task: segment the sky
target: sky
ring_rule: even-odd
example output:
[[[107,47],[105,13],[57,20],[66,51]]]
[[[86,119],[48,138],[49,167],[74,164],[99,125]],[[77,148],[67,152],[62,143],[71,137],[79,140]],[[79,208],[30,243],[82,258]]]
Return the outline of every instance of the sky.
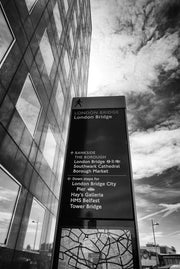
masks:
[[[180,252],[180,135],[180,47],[180,0],[91,0],[92,24],[92,33],[89,78],[88,96],[110,96],[125,95],[127,106],[127,114],[131,153],[138,222],[139,236],[141,246],[153,241],[151,220],[160,224],[155,227],[156,242],[160,245],[174,246],[179,254]]]

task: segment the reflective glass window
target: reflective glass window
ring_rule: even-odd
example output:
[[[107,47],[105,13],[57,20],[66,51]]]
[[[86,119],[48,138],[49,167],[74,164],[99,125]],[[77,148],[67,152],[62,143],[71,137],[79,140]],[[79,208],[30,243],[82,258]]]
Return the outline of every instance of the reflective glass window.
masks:
[[[16,205],[19,194],[20,189],[20,185],[10,176],[8,172],[5,171],[1,165],[0,166],[0,244],[6,244],[8,235],[8,233],[15,210]]]
[[[28,76],[27,76],[20,95],[16,104],[16,108],[31,134],[33,136],[38,120],[41,110],[41,105],[36,92],[35,87],[32,80],[31,76],[28,73]]]
[[[74,85],[72,83],[71,88],[71,96],[72,98],[76,96],[75,95]]]
[[[64,162],[64,152],[61,152],[59,158],[59,167],[58,176],[59,174],[58,179],[58,181],[61,185],[62,174]],[[63,131],[64,131],[64,137],[65,135],[64,140],[66,140],[67,128],[68,124],[67,121],[65,127]],[[66,117],[67,119],[67,114]]]
[[[81,46],[79,42],[78,43],[78,47],[79,59],[79,63],[81,59]]]
[[[64,5],[66,13],[67,13],[68,9],[68,0],[64,0]]]
[[[70,37],[71,47],[73,51],[74,44],[74,40],[72,30],[72,29],[71,27],[70,33]]]
[[[53,134],[50,127],[48,127],[45,143],[44,147],[43,154],[46,160],[51,168],[52,170],[53,166],[54,160],[55,155],[56,147],[57,144]]]
[[[64,60],[64,64],[66,72],[67,77],[68,77],[70,69],[70,66],[68,57],[67,50],[65,53]]]
[[[62,114],[63,107],[64,103],[64,97],[61,86],[60,82],[58,82],[58,85],[56,93],[56,99],[60,114]]]
[[[75,70],[76,76],[78,79],[78,65],[77,60],[75,64]]]
[[[66,142],[67,138],[68,128],[69,128],[70,114],[70,103],[66,108],[65,119],[64,123],[63,132],[64,141]],[[62,157],[63,159],[64,154]],[[63,169],[63,166],[62,167]]]
[[[33,8],[38,0],[25,0],[26,4],[27,7],[29,12],[31,12]]]
[[[77,0],[77,8],[78,16],[80,13],[80,5],[79,0]]]
[[[81,29],[80,36],[81,44],[83,44],[83,34]]]
[[[62,25],[61,21],[60,16],[58,5],[58,3],[56,3],[53,10],[53,13],[56,26],[58,35],[58,38],[60,38],[62,30]]]
[[[76,29],[77,27],[77,23],[76,14],[74,12],[73,16],[74,20],[74,25]]]
[[[55,229],[56,219],[57,218],[53,217],[51,219],[51,225],[49,238],[48,242],[49,241],[48,243],[52,245],[54,241],[54,235]]]
[[[43,224],[45,212],[45,208],[34,198],[32,202],[32,204],[28,222],[27,229],[24,242],[23,248],[29,251],[38,251],[40,248],[41,239],[41,235],[43,227]]]
[[[14,39],[12,32],[10,29],[9,25],[2,7],[1,2],[0,5],[0,67],[1,67],[4,61],[4,60],[8,53],[13,43]]]
[[[49,75],[54,61],[53,55],[51,47],[48,36],[47,31],[45,30],[39,45],[40,46],[40,50],[45,64],[48,75]]]

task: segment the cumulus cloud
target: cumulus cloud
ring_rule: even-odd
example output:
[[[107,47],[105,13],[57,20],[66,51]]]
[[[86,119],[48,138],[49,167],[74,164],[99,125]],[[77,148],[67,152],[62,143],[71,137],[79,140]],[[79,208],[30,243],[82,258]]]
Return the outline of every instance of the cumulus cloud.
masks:
[[[127,94],[127,92],[139,92],[152,91],[151,85],[157,83],[161,70],[167,72],[176,68],[179,64],[177,59],[174,53],[177,48],[179,43],[178,32],[168,33],[158,38],[150,38],[155,31],[157,25],[154,14],[156,7],[155,1],[150,1],[151,5],[147,4],[146,1],[118,1],[112,0],[111,3],[105,1],[92,1],[93,34],[92,39],[91,51],[90,70],[88,95],[114,95]]]
[[[137,132],[132,134],[130,138],[131,149],[132,159],[132,163],[134,179],[139,179],[139,178],[152,176],[154,174],[162,173],[162,171],[174,166],[179,166],[180,154],[180,129],[175,130],[163,130],[152,132]]]

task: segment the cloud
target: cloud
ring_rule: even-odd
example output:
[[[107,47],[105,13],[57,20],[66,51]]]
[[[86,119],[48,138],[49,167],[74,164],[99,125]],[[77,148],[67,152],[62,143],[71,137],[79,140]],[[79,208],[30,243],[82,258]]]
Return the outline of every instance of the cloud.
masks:
[[[154,241],[152,231],[148,231],[150,232],[141,232],[140,235],[140,240],[141,246],[146,245],[147,242],[152,242]],[[156,231],[156,238],[162,238],[164,237],[164,233],[160,231]]]
[[[4,193],[0,193],[0,201],[3,202],[7,201],[5,202],[10,201],[13,200],[8,198],[9,197],[4,197],[2,194]]]
[[[154,1],[150,1],[152,5],[146,4],[146,1],[118,1],[112,0],[111,3],[105,1],[92,1],[92,11],[93,31],[91,47],[90,70],[88,95],[114,95],[127,94],[127,92],[152,92],[152,85],[157,84],[159,76],[161,71],[167,72],[178,67],[179,63],[174,53],[178,46],[179,42],[178,31],[171,33],[167,33],[159,38],[149,38],[155,30],[157,25],[155,15],[156,5]]]
[[[165,170],[171,167],[175,166],[179,166],[180,152],[180,129],[175,130],[161,130],[153,132],[137,132],[132,134],[130,138],[132,161],[134,179],[139,179],[139,178],[152,176],[152,175],[161,173]]]
[[[146,184],[148,185],[140,183],[140,185],[136,186],[135,185],[135,190],[137,197],[137,199],[138,201],[140,196],[142,200],[142,202],[139,202],[138,205],[140,205],[141,204],[145,208],[147,203],[149,209],[149,200],[153,201],[157,200],[160,201],[166,199],[173,201],[178,200],[180,196],[180,189],[176,189],[176,187],[173,188],[173,184],[168,187],[167,185],[166,187],[166,183],[165,181],[159,186],[153,186],[153,182],[151,186],[150,184],[152,183]],[[145,203],[144,198],[144,197],[148,197],[148,199]],[[160,183],[162,183],[161,181]]]
[[[150,210],[151,206],[150,202],[148,201],[150,200],[144,199],[146,198],[140,196],[139,193],[140,192],[136,193],[136,198],[135,200],[137,208],[140,209],[140,208],[147,211],[148,210]],[[154,206],[153,204],[152,208]],[[140,211],[139,209],[138,211]]]
[[[10,190],[3,187],[0,187],[0,201],[3,202],[3,201],[6,202],[10,202],[15,200],[13,199],[15,199],[17,195],[17,191]]]
[[[180,203],[172,204],[166,204],[162,203],[158,205],[164,208],[163,209],[156,211],[150,214],[144,216],[138,219],[138,221],[140,221],[148,219],[160,214],[164,213],[161,217],[163,218],[168,216],[176,211],[178,211],[180,208]]]
[[[8,222],[9,222],[11,218],[12,214],[8,212],[4,212],[0,211],[0,220],[2,223],[1,222],[1,226],[3,222],[3,224],[6,224],[8,220]]]
[[[171,233],[167,235],[169,236],[180,236],[180,230],[176,230],[178,231],[174,231]]]
[[[180,203],[172,204],[167,204],[161,203],[160,206],[165,207],[165,209],[167,212],[162,216],[165,217],[175,212],[176,211],[177,212],[180,208]]]
[[[147,242],[153,242],[153,237],[152,232],[146,233],[148,232],[142,232],[140,233],[139,234],[140,238],[141,248],[144,244],[145,246]]]
[[[179,22],[180,8],[180,4],[178,0],[165,0],[163,1],[159,1],[159,2],[156,14],[156,20],[158,25],[158,29],[162,36],[165,32],[170,32],[175,31],[179,28],[180,20]]]
[[[167,209],[161,209],[161,210],[154,212],[150,214],[144,216],[138,219],[138,221],[140,221],[148,219],[160,214],[167,211]]]
[[[158,210],[158,205],[151,201],[145,197],[140,197],[142,196],[137,195],[135,201],[137,209],[137,217],[139,222],[144,216],[150,215],[151,216],[154,211]]]
[[[179,0],[166,0],[162,1],[150,0],[91,0],[92,11],[93,31],[91,49],[88,96],[101,96],[126,95],[128,126],[130,137],[133,173],[135,184],[136,201],[138,216],[142,225],[141,230],[146,231],[142,236],[145,238],[147,227],[142,226],[154,217],[164,217],[162,230],[166,227],[169,233],[169,222],[175,227],[168,215],[177,216],[177,212],[174,208],[178,207],[180,192],[179,174],[180,144],[180,95],[179,91],[180,79],[180,50],[179,46],[180,22],[180,5]],[[166,236],[166,242],[172,242],[168,240]],[[170,209],[170,205],[175,206]],[[166,243],[161,238],[161,242]]]
[[[129,39],[123,35],[122,37],[118,36],[113,37],[112,35],[106,37],[99,49],[94,48],[92,47],[91,57],[89,84],[88,95],[100,95],[104,94],[109,95],[119,95],[123,94],[126,95],[130,92],[141,93],[148,92],[152,92],[152,88],[151,86],[158,83],[158,77],[162,70],[168,71],[178,67],[178,62],[176,58],[173,54],[178,45],[178,34],[177,34],[167,36],[151,44],[148,44],[140,51],[138,55],[135,55],[131,52],[127,53],[123,48],[119,47],[121,43],[121,39]],[[162,69],[157,69],[160,65]],[[119,46],[116,44],[118,39]],[[99,45],[96,42],[96,47]]]
[[[127,103],[128,111],[127,109],[128,123],[128,128],[130,134],[137,131],[144,131],[146,130],[151,131],[164,130],[168,129],[172,130],[180,127],[178,101],[180,101],[180,97],[174,95],[174,97],[177,100],[174,102],[171,97],[159,96],[160,97],[149,95],[150,94],[144,95],[131,95],[133,94],[129,95],[127,99]]]

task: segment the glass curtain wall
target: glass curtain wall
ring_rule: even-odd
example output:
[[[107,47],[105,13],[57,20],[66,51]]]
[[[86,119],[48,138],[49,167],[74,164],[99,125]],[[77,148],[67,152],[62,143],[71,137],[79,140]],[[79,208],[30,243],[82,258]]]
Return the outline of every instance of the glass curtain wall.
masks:
[[[0,0],[0,269],[14,268],[21,269],[52,269],[54,243],[61,186],[61,182],[71,102],[73,96],[86,96],[90,48],[91,26],[90,5],[89,0],[82,1],[76,0],[69,1],[65,0],[16,0],[12,1]],[[83,74],[87,74],[85,80]]]

